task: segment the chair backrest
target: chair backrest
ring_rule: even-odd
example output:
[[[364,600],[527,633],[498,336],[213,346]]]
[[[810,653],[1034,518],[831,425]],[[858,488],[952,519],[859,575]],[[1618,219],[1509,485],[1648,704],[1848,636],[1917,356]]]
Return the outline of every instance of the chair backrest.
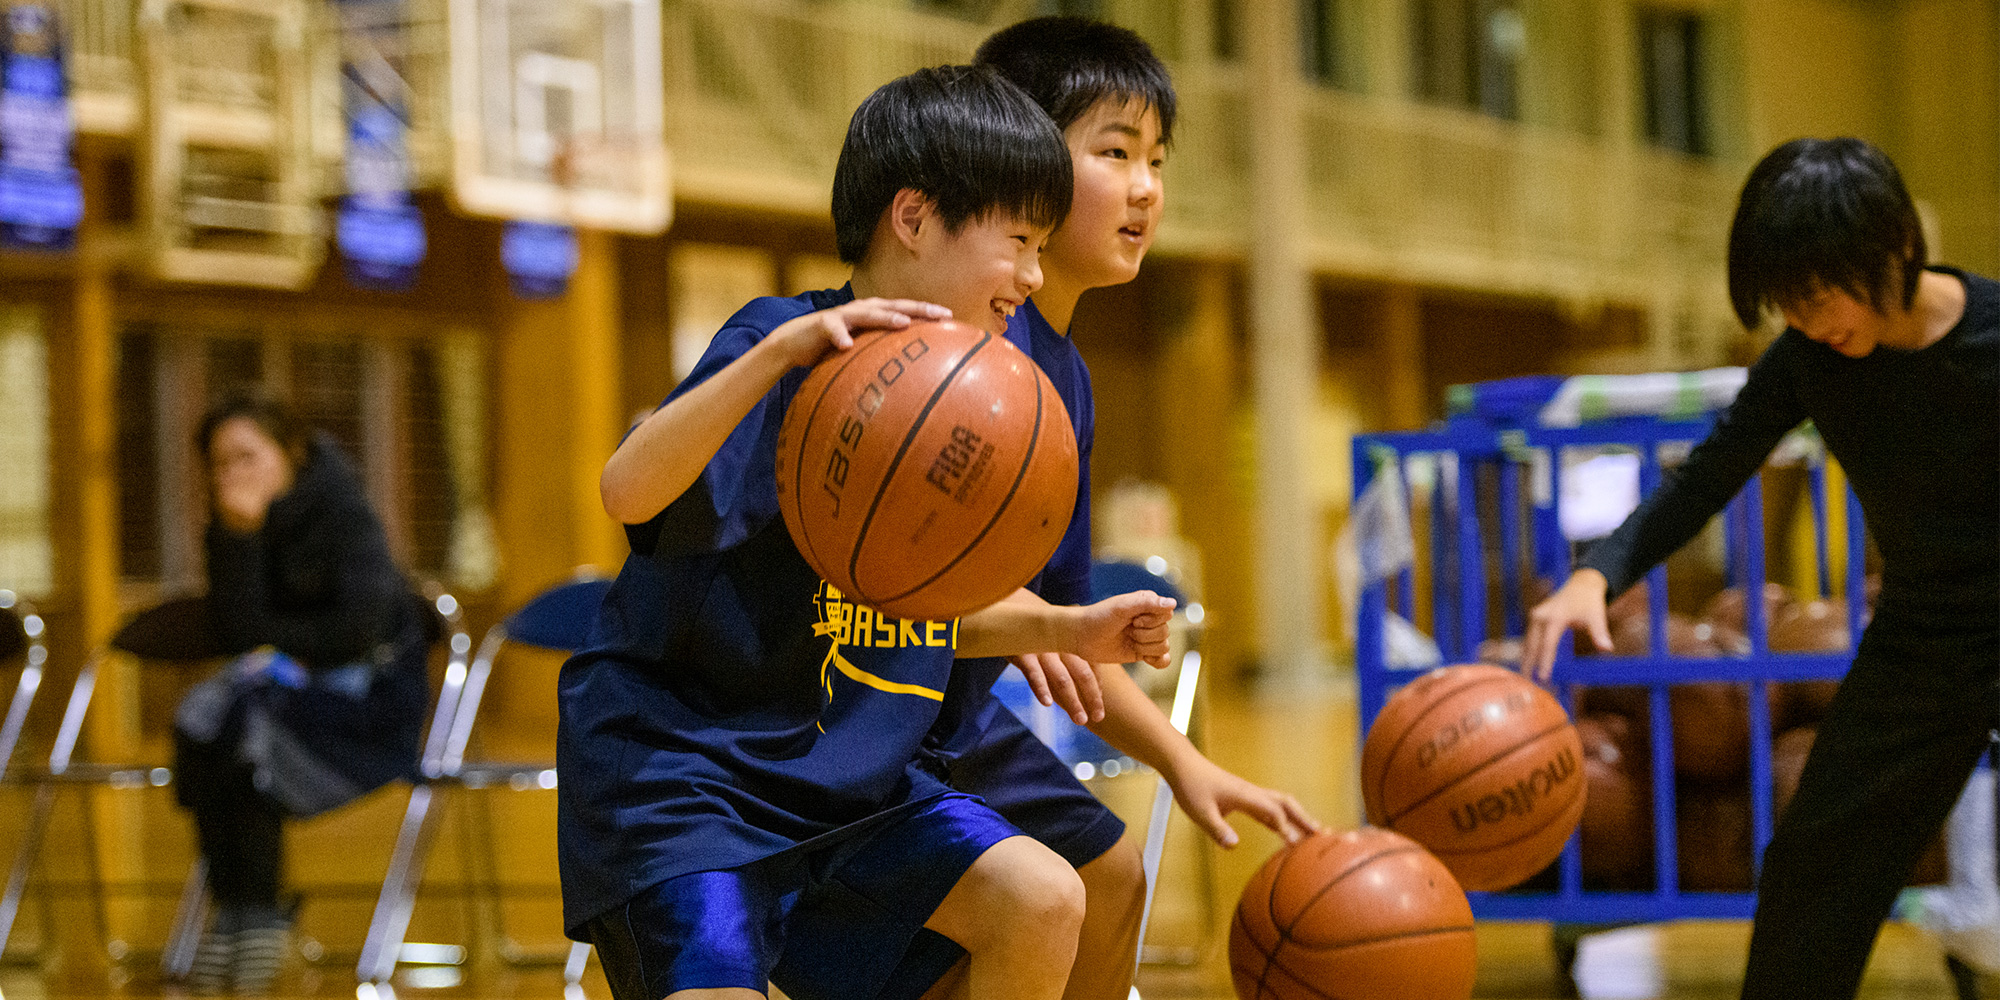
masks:
[[[464,763],[464,757],[493,664],[504,645],[510,642],[571,654],[585,646],[597,610],[612,581],[607,577],[581,574],[541,592],[485,633],[468,669],[451,691],[453,709],[448,726],[441,732],[434,727],[423,761],[427,778],[457,774]]]
[[[225,654],[215,637],[204,596],[194,595],[169,599],[130,618],[113,636],[105,648],[97,650],[86,660],[74,681],[49,758],[49,770],[53,775],[67,772],[92,699],[101,661],[109,650],[119,650],[146,659],[186,663],[216,658]]]
[[[44,638],[46,624],[33,607],[10,590],[0,590],[0,660],[22,659],[22,668],[7,707],[4,723],[0,723],[0,777],[4,777],[20,739],[32,704],[40,685],[48,656]]]
[[[215,633],[205,594],[174,597],[136,614],[113,635],[106,648],[98,650],[85,662],[72,688],[49,760],[49,772],[60,774],[69,768],[93,694],[98,671],[104,655],[113,649],[147,660],[184,664],[216,659],[228,655]],[[449,636],[453,668],[462,677],[470,640],[462,625],[459,604],[453,596],[429,586],[425,595],[412,597],[426,621],[426,638]]]

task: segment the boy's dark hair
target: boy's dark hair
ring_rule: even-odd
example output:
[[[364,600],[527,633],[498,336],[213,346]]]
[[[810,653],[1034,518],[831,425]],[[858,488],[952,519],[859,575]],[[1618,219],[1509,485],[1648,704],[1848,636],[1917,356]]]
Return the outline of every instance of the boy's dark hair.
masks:
[[[196,448],[205,461],[210,458],[215,433],[223,423],[239,417],[251,420],[284,451],[295,467],[302,464],[305,456],[309,430],[286,405],[255,387],[238,387],[225,392],[206,413],[198,427],[195,439]]]
[[[969,66],[943,66],[918,71],[884,85],[862,103],[851,120],[835,173],[832,208],[839,257],[855,265],[865,256],[878,221],[899,190],[913,188],[933,200],[948,231],[995,211],[1006,211],[1036,226],[1058,227],[1069,210],[1073,192],[1073,166],[1059,130],[1026,94],[991,68]]]
[[[1176,110],[1176,97],[1168,72],[1146,41],[1130,29],[1077,16],[1050,16],[1021,21],[988,37],[975,52],[975,64],[992,66],[1026,91],[1064,131],[1104,98],[1142,101],[1158,113],[1162,143],[1170,143]]]
[[[1891,294],[1899,293],[1904,310],[1911,307],[1928,251],[1915,206],[1894,164],[1878,149],[1863,140],[1801,138],[1778,146],[1754,167],[1745,183],[1730,233],[1727,262],[1729,291],[1735,312],[1746,328],[1758,325],[1765,307],[1806,301],[1820,288],[1843,290],[1880,311]]]

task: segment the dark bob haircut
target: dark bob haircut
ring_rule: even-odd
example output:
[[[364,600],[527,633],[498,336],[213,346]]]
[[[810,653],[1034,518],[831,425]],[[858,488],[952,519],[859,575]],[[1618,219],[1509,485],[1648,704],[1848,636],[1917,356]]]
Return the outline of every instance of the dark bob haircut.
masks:
[[[915,189],[934,201],[947,231],[956,232],[965,222],[1002,210],[1037,226],[1058,227],[1071,207],[1074,169],[1060,132],[1026,94],[995,71],[985,67],[945,66],[921,70],[886,84],[865,100],[853,115],[836,169],[831,203],[838,251],[842,261],[857,265],[865,257],[877,223],[900,189]]]
[[[1176,112],[1176,96],[1166,68],[1143,38],[1126,28],[1076,16],[1049,16],[1022,21],[992,35],[979,46],[974,58],[976,64],[993,66],[1026,91],[1064,131],[1102,99],[1140,100],[1159,114],[1162,143],[1170,143]]]
[[[1915,206],[1894,164],[1877,148],[1857,138],[1816,139],[1803,137],[1778,146],[1754,167],[1745,183],[1730,233],[1727,262],[1729,290],[1735,312],[1746,328],[1758,325],[1765,308],[1806,301],[1820,288],[1843,290],[1879,311],[1898,292],[1904,309],[1910,308],[1928,251]]]
[[[223,423],[239,417],[251,420],[285,452],[294,467],[302,465],[306,454],[309,430],[283,403],[253,387],[237,387],[223,394],[207,412],[198,427],[195,438],[196,448],[206,461],[210,458],[215,434]]]

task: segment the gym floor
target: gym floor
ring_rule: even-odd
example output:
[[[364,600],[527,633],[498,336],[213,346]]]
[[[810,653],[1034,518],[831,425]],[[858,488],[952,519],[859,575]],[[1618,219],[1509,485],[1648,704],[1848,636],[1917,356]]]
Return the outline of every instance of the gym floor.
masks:
[[[113,901],[112,925],[142,928],[124,962],[111,962],[99,942],[94,914],[69,867],[65,827],[79,812],[72,804],[58,810],[48,877],[67,884],[52,895],[33,889],[16,938],[22,958],[0,967],[0,999],[180,996],[160,982],[152,948],[186,862],[187,838],[168,794],[145,792],[98,810],[97,828],[106,827],[106,814],[134,809],[136,828],[155,832],[146,844],[110,845],[106,853],[137,857],[148,902]],[[1292,791],[1327,824],[1353,824],[1360,810],[1352,781],[1355,736],[1351,695],[1335,688],[1255,697],[1217,691],[1197,716],[1197,733],[1217,761],[1249,778]],[[1277,845],[1276,837],[1239,819],[1243,842],[1235,851],[1208,850],[1178,814],[1173,822],[1151,931],[1154,961],[1142,970],[1139,986],[1147,1000],[1229,1000],[1225,931],[1236,891]],[[290,870],[310,895],[299,926],[308,951],[326,951],[318,963],[294,955],[279,980],[277,997],[357,997],[350,957],[368,920],[368,872],[354,872],[364,854],[376,875],[405,792],[390,788],[336,818],[318,820],[293,831]],[[1749,935],[1745,922],[1707,922],[1624,929],[1584,939],[1577,975],[1586,998],[1733,999]],[[553,795],[498,795],[489,820],[502,832],[499,865],[508,927],[537,952],[559,950],[552,856]],[[560,970],[551,965],[513,967],[491,947],[474,949],[467,966],[407,967],[394,984],[394,996],[507,1000],[564,996]],[[1568,996],[1552,955],[1547,924],[1507,923],[1480,927],[1478,997],[1541,1000]],[[1937,945],[1911,927],[1891,924],[1881,936],[1861,992],[1865,1000],[1953,1000]],[[412,938],[463,941],[473,921],[451,891],[466,828],[455,822],[441,829]],[[1102,791],[1127,818],[1144,815],[1154,780],[1148,775],[1104,781]],[[583,986],[589,1000],[609,1000],[594,966]],[[10,790],[15,802],[0,810],[11,828],[25,812],[26,799]],[[15,832],[0,828],[0,849],[12,852]],[[312,887],[324,881],[349,887],[315,894]],[[357,1000],[386,1000],[364,987]]]

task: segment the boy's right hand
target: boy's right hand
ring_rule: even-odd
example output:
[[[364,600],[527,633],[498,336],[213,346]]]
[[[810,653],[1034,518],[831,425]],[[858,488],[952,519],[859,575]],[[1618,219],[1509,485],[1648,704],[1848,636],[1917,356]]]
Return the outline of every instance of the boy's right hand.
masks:
[[[1072,649],[1065,650],[1091,663],[1117,663],[1144,662],[1157,668],[1170,666],[1169,624],[1176,602],[1151,591],[1139,591],[1113,597],[1075,609],[1079,626]]]
[[[797,317],[777,327],[768,339],[793,367],[812,366],[832,351],[844,350],[852,346],[854,334],[871,330],[891,330],[905,328],[914,320],[941,320],[951,318],[950,309],[918,300],[867,298]]]
[[[1533,608],[1530,615],[1522,652],[1521,669],[1536,681],[1545,683],[1550,679],[1558,644],[1571,627],[1584,628],[1600,651],[1611,652],[1612,644],[1607,622],[1606,599],[1608,581],[1599,571],[1586,568],[1575,571],[1561,588]]]

